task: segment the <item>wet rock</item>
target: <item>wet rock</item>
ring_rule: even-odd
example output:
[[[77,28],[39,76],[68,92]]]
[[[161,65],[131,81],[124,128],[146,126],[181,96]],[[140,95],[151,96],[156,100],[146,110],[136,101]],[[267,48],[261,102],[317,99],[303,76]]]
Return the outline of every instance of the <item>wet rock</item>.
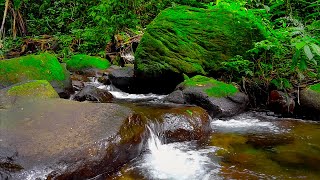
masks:
[[[0,97],[0,107],[4,107],[0,112],[0,156],[3,160],[0,169],[0,177],[9,177],[13,179],[42,178],[65,180],[72,179],[89,179],[101,174],[106,174],[115,172],[123,165],[139,155],[145,146],[147,139],[148,132],[146,125],[150,123],[160,125],[157,133],[164,134],[168,142],[199,139],[207,136],[211,132],[210,127],[209,115],[201,107],[181,106],[163,106],[158,107],[144,106],[125,107],[120,105],[108,103],[82,103],[60,99],[39,100],[18,98],[8,99]]]
[[[320,120],[320,83],[311,86],[301,91],[300,92],[300,106],[299,113],[306,116],[308,118],[310,118],[314,120]]]
[[[50,177],[58,179],[88,179],[94,177],[99,174],[113,172],[120,166],[139,155],[142,149],[145,137],[145,125],[139,116],[126,107],[114,104],[82,103],[60,99],[39,100],[25,99],[18,98],[11,101],[11,104],[6,106],[7,108],[0,111],[0,156],[6,159],[11,157],[11,161],[1,161],[0,173],[0,177],[6,177],[6,174],[13,179],[39,178],[44,179],[50,173]]]
[[[84,88],[85,85],[84,82],[80,81],[72,81],[72,86],[78,91],[79,91]]]
[[[86,82],[90,82],[89,78],[87,77],[93,77],[91,76],[87,76],[75,73],[74,72],[71,76],[71,80],[74,81]]]
[[[210,122],[210,118],[208,114],[205,110],[200,107],[192,106],[169,106],[164,106],[157,107],[143,106],[137,106],[132,108],[136,111],[142,113],[147,120],[152,123],[156,125],[155,130],[164,136],[167,143],[172,142],[176,142],[192,140],[200,140],[208,136],[211,131]]]
[[[171,93],[163,99],[164,101],[180,104],[184,104],[186,103],[184,97],[183,92],[181,90],[177,90]]]
[[[174,88],[172,84],[162,85],[160,84],[163,84],[159,82],[166,81],[169,83],[168,78],[170,77],[162,77],[158,79],[155,79],[151,81],[142,77],[136,77],[134,74],[134,68],[129,66],[118,69],[111,69],[109,75],[109,77],[111,84],[122,91],[133,94],[146,94],[150,93],[161,94],[168,94],[174,90]],[[181,79],[177,79],[175,84],[174,85],[175,86],[180,82],[183,80]]]
[[[80,92],[75,95],[73,99],[77,101],[94,101],[104,103],[111,102],[113,98],[113,95],[109,92],[106,90],[100,89],[96,87],[89,85],[85,87],[80,91]]]
[[[106,75],[104,75],[98,78],[98,80],[99,82],[105,85],[110,85],[111,83],[111,82],[108,76]]]
[[[288,94],[286,94],[283,92],[275,90],[274,90],[270,92],[269,101],[269,106],[272,111],[278,114],[286,115],[288,114],[292,114],[294,113],[295,103],[294,98],[292,97]]]
[[[128,92],[132,92],[133,86],[135,85],[134,70],[132,67],[123,67],[125,68],[117,69],[113,70],[109,75],[109,78],[112,84],[117,88],[118,88],[123,91]]]
[[[185,81],[177,86],[176,91],[171,94],[169,94],[169,98],[164,99],[167,101],[176,103],[181,102],[186,102],[187,104],[191,104],[199,106],[203,108],[208,112],[211,117],[227,117],[236,115],[242,113],[246,108],[249,101],[248,97],[243,93],[239,92],[233,85],[224,83],[216,80],[215,79],[202,76],[196,76]]]

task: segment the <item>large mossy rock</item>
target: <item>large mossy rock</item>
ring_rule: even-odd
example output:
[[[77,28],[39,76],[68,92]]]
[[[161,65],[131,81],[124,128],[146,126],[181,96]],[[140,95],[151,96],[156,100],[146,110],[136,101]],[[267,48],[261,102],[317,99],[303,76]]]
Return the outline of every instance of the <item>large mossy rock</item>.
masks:
[[[98,57],[86,55],[80,54],[79,54],[71,57],[71,59],[67,61],[67,69],[71,71],[82,71],[84,70],[93,68],[96,69],[104,70],[110,67],[110,62],[106,59],[105,59]]]
[[[243,112],[246,108],[248,104],[249,100],[247,96],[243,93],[239,92],[237,88],[231,84],[227,84],[205,76],[198,75],[186,80],[182,83],[178,85],[175,91],[167,96],[164,100],[170,102],[182,104],[192,104],[197,105],[203,108],[208,112],[211,117],[227,117],[236,115]]]
[[[300,92],[300,109],[298,109],[298,113],[299,113],[306,116],[308,118],[310,118],[314,120],[320,120],[320,83],[319,83],[308,87]]]
[[[263,39],[262,30],[261,26],[246,16],[247,13],[241,11],[233,12],[229,10],[221,8],[207,9],[196,8],[185,6],[175,6],[161,12],[153,22],[148,26],[146,31],[143,36],[135,54],[135,74],[139,77],[158,79],[162,77],[165,84],[174,81],[177,85],[182,79],[182,73],[189,75],[201,74],[203,75],[212,74],[220,68],[220,63],[236,55],[246,56],[246,51],[253,47],[253,43]],[[161,82],[157,80],[157,85]]]
[[[73,90],[69,76],[68,72],[64,68],[59,62],[55,56],[47,53],[44,53],[39,55],[31,55],[5,60],[0,60],[0,87],[4,88],[12,85],[18,83],[30,80],[47,80],[55,88],[59,95],[63,97],[69,96],[64,94],[70,94]]]
[[[2,90],[0,90],[0,94],[2,94],[10,96],[19,96],[26,97],[45,98],[59,98],[59,96],[58,94],[51,85],[48,81],[44,80],[36,80],[34,81],[30,81],[23,83],[19,83],[9,87]]]

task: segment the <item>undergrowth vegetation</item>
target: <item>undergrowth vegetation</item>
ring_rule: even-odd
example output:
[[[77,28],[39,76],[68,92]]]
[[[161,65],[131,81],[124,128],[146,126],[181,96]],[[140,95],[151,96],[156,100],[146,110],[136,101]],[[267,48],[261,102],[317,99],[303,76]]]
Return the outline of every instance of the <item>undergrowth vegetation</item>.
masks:
[[[252,55],[250,59],[245,59],[240,55],[233,57],[228,61],[223,63],[224,75],[225,79],[232,81],[241,82],[244,80],[260,84],[264,87],[271,87],[283,90],[288,90],[314,80],[319,79],[320,43],[320,0],[313,1],[295,0],[286,1],[282,0],[270,0],[262,1],[258,0],[248,1],[241,1],[221,0],[216,2],[217,6],[222,6],[237,11],[241,11],[248,14],[250,18],[262,22],[266,29],[266,39],[255,44],[255,47],[248,52]],[[215,4],[211,3],[207,7],[209,8]]]
[[[239,54],[222,63],[222,71],[218,73],[222,79],[229,82],[233,81],[243,85],[245,90],[245,83],[253,83],[265,91],[270,87],[275,89],[288,90],[319,79],[320,63],[320,0],[217,0],[213,1],[207,0],[107,0],[100,1],[84,0],[59,0],[55,1],[47,0],[42,1],[30,0],[1,0],[0,4],[3,17],[3,25],[0,30],[0,55],[4,58],[8,58],[11,54],[23,52],[27,54],[42,51],[54,51],[60,59],[69,58],[75,54],[86,54],[104,57],[106,45],[114,39],[115,35],[132,36],[143,32],[145,27],[165,8],[180,4],[209,9],[215,6],[221,6],[231,11],[242,13],[255,22],[265,30],[265,39],[255,44],[254,48],[248,51],[252,56],[247,57]],[[50,36],[53,41],[47,41],[32,49],[28,48],[29,38],[38,39],[42,43],[42,35]]]

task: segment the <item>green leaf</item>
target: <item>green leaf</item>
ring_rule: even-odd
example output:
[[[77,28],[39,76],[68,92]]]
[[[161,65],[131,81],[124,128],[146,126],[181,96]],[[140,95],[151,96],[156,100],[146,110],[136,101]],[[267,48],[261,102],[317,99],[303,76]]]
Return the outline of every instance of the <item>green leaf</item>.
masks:
[[[320,47],[317,45],[313,43],[312,42],[311,46],[314,52],[319,56],[320,56]]]
[[[266,5],[263,5],[267,13],[270,11],[270,7]]]
[[[297,66],[298,62],[298,58],[300,57],[300,50],[297,50],[294,55],[292,60],[292,64],[291,69],[292,69]]]
[[[306,70],[307,68],[307,64],[305,60],[306,59],[301,59],[300,63],[299,64],[299,69],[302,70]]]
[[[300,42],[296,44],[295,43],[295,47],[299,50],[305,46],[307,44],[305,43],[307,42],[304,41]]]
[[[313,53],[312,53],[310,48],[309,45],[305,45],[304,47],[304,51],[309,60],[312,60],[314,56]]]

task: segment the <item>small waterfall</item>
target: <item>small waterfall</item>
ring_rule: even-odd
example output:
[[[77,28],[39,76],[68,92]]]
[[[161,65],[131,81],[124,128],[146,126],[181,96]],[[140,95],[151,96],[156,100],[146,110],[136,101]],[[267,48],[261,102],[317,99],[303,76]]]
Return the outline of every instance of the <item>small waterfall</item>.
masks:
[[[131,164],[131,168],[128,169],[132,170],[137,171],[144,175],[146,179],[169,179],[173,180],[206,179],[221,179],[218,175],[220,169],[220,165],[218,163],[218,158],[214,155],[218,148],[214,147],[198,147],[196,141],[182,142],[173,143],[167,144],[163,144],[160,137],[156,134],[154,125],[150,125],[148,128],[150,135],[147,146],[147,150],[141,157],[137,159]]]

